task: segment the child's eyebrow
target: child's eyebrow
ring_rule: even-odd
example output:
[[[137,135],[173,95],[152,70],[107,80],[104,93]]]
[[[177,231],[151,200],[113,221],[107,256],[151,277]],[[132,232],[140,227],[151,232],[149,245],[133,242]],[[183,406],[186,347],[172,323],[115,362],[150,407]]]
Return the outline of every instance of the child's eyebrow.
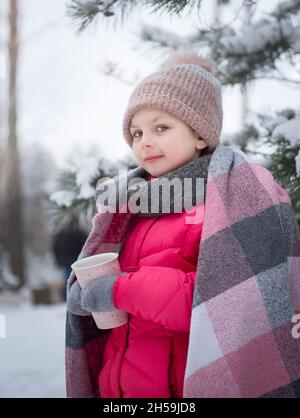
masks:
[[[149,122],[152,123],[158,120],[160,120],[158,119],[165,117],[163,115],[159,115],[161,116],[156,117]],[[130,125],[130,129],[133,128],[138,128],[138,126],[132,125]]]

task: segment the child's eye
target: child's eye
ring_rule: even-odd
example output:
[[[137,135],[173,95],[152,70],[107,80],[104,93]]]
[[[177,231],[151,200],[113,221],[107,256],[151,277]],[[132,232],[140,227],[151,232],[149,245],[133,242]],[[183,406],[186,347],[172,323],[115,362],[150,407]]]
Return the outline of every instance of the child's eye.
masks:
[[[156,127],[156,131],[160,133],[164,132],[165,130],[169,129],[169,127],[165,125],[157,125]],[[135,138],[141,138],[143,134],[144,133],[140,130],[137,130],[132,133],[132,137]]]
[[[163,129],[158,132],[162,132],[168,129],[168,126],[164,125],[158,125],[158,128],[162,128]]]
[[[132,137],[135,138],[139,138],[140,136],[141,135],[137,135],[135,134],[140,133],[143,131],[136,131],[132,133]]]

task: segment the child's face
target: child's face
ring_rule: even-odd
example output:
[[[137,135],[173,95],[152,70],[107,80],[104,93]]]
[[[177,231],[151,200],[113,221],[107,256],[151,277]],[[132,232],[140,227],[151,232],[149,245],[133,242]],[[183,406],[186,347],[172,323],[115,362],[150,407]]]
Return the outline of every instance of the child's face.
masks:
[[[130,131],[133,139],[132,148],[138,163],[153,176],[157,177],[169,172],[190,161],[198,158],[199,150],[207,147],[207,145],[192,128],[171,114],[162,110],[148,107],[140,109],[135,113],[131,121]],[[148,157],[158,157],[152,160],[148,160]]]

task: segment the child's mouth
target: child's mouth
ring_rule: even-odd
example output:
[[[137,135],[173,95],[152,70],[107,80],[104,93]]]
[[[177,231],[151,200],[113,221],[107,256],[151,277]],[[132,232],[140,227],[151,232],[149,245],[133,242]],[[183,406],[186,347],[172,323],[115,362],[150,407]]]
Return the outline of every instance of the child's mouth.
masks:
[[[154,157],[146,159],[146,162],[154,162],[163,157],[164,156],[156,156],[158,157]]]

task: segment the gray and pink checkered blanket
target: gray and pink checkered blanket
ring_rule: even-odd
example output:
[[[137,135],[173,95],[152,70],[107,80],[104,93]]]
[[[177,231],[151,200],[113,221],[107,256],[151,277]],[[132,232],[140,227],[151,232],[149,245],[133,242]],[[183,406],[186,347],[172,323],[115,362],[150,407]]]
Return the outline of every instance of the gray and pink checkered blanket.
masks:
[[[243,153],[229,146],[219,145],[212,154],[207,170],[204,220],[196,273],[187,361],[184,384],[184,397],[300,397],[300,333],[295,330],[300,309],[300,243],[299,232],[288,194],[278,184],[267,169],[251,160]],[[71,397],[99,397],[97,378],[102,365],[103,352],[110,330],[97,330],[92,317],[80,317],[67,312],[66,323],[66,373],[67,395]],[[93,227],[79,257],[80,258],[103,252],[119,251],[126,237],[126,231],[133,213],[98,213],[93,219]],[[203,158],[192,164],[194,177],[199,173],[203,174]],[[129,172],[129,180],[146,173],[141,166]],[[68,292],[76,276],[72,273],[68,282]],[[186,176],[186,170],[179,168],[175,172]],[[115,177],[111,183],[119,181]]]

